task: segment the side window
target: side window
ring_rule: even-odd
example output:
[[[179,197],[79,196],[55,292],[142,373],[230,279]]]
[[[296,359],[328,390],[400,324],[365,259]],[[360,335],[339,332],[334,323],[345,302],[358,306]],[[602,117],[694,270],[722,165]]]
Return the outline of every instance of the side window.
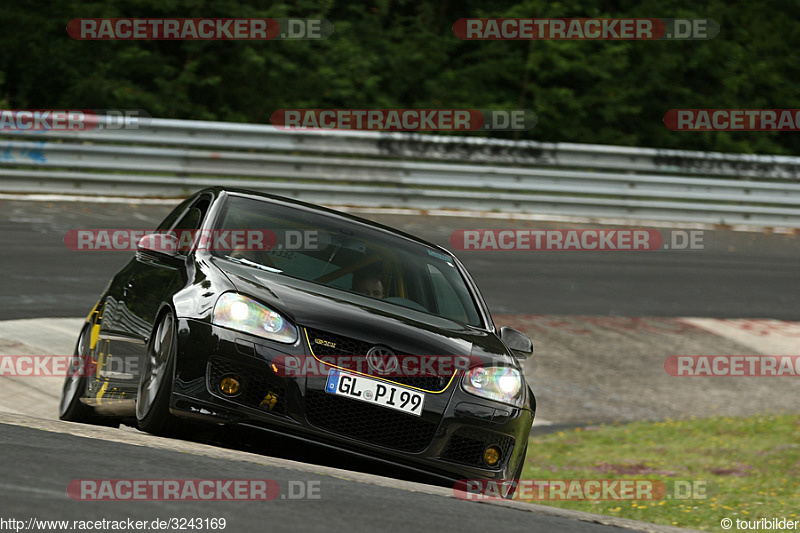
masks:
[[[198,230],[201,226],[210,206],[210,197],[204,195],[199,198],[191,199],[193,203],[189,204],[188,209],[185,209],[177,220],[173,220],[172,224],[160,230],[165,231],[175,232],[180,240],[179,254],[180,252],[183,256],[191,250],[195,232],[192,230]],[[161,226],[166,226],[166,222]],[[181,234],[183,231],[188,233]]]
[[[193,200],[190,198],[182,202],[166,217],[162,223],[158,226],[157,231],[161,232],[166,231],[172,228],[177,219],[181,216]]]
[[[191,206],[170,229],[175,230],[192,230],[199,229],[210,205],[210,200],[207,196],[203,196],[195,201]]]

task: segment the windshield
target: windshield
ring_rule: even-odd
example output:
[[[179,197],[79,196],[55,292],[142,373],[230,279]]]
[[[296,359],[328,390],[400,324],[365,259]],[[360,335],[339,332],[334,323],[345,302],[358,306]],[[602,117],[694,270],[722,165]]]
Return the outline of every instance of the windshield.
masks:
[[[230,195],[215,229],[224,231],[235,230],[237,234],[256,236],[243,238],[229,250],[216,249],[212,253],[227,260],[346,291],[478,327],[483,326],[478,310],[464,280],[450,255],[430,247],[328,215],[285,206],[268,201]]]

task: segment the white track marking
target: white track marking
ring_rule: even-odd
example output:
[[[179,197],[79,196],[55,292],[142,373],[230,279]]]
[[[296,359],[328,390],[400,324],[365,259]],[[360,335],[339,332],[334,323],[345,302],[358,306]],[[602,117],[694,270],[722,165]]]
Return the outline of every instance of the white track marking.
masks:
[[[4,321],[0,321],[0,338],[11,340],[32,347],[38,351],[23,355],[72,355],[84,318],[44,318],[42,319],[23,319]]]
[[[724,319],[702,318],[681,318],[682,321],[743,345],[753,350],[753,355],[800,355],[800,322],[790,322],[772,319]]]
[[[61,194],[22,194],[0,193],[0,200],[42,201],[47,202],[75,202],[98,203],[113,203],[136,204],[163,205],[177,205],[179,198],[145,198],[123,197],[99,196]]]
[[[72,355],[83,320],[79,318],[45,318],[43,319],[27,319],[0,321],[0,355]],[[64,381],[64,377],[15,377],[5,376],[0,378],[0,411],[28,415],[52,420],[58,418],[58,405],[62,386]]]

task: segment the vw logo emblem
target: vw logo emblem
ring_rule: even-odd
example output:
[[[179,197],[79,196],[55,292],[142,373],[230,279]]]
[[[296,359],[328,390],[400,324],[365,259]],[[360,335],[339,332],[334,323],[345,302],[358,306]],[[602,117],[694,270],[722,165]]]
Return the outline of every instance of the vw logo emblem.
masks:
[[[374,346],[367,351],[367,363],[369,367],[374,373],[384,375],[390,374],[397,371],[399,364],[396,354],[389,348],[381,346]]]

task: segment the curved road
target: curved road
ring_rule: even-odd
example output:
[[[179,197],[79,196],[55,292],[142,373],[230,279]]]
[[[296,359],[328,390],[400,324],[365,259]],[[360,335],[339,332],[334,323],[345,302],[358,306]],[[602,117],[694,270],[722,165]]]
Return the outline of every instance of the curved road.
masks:
[[[178,451],[125,444],[9,425],[0,425],[0,452],[7,466],[0,484],[0,497],[6,517],[46,520],[147,520],[177,518],[226,518],[226,531],[428,531],[432,530],[451,531],[565,532],[602,533],[621,529],[578,520],[525,511],[526,504],[482,505],[444,496],[446,489],[401,482],[398,487],[388,486],[382,478],[316,467],[317,471],[258,463],[258,457],[245,458],[240,455],[219,453],[223,457],[208,457],[182,443],[174,446],[185,450]],[[101,479],[263,479],[276,481],[286,499],[250,502],[222,501],[72,501],[64,489],[72,480]],[[311,498],[292,500],[291,495],[301,494],[300,485],[314,491]]]
[[[408,477],[380,466],[359,464],[356,474],[348,457],[293,444],[262,437],[261,444],[242,448],[231,435],[207,434],[196,442],[163,440],[128,429],[95,428],[0,413],[0,447],[5,467],[0,489],[4,518],[76,520],[121,519],[149,520],[180,517],[227,518],[229,532],[259,529],[334,531],[480,530],[593,532],[617,530],[622,527],[652,531],[671,529],[513,502],[483,505],[454,499],[450,490],[386,477]],[[800,320],[799,236],[718,231],[706,233],[706,250],[689,252],[459,252],[495,312],[513,314],[590,315],[672,317],[676,316],[769,318]],[[62,240],[67,230],[89,228],[154,228],[171,207],[168,203],[124,204],[0,201],[0,241],[3,245],[4,284],[0,285],[0,319],[84,316],[113,272],[128,260],[130,252],[72,252],[65,247]],[[283,488],[291,481],[319,481],[321,498],[312,500],[257,502],[72,502],[64,490],[71,480],[91,478],[176,479],[196,478],[275,479]],[[449,247],[449,236],[455,229],[575,227],[566,225],[502,220],[372,214],[372,218]]]

